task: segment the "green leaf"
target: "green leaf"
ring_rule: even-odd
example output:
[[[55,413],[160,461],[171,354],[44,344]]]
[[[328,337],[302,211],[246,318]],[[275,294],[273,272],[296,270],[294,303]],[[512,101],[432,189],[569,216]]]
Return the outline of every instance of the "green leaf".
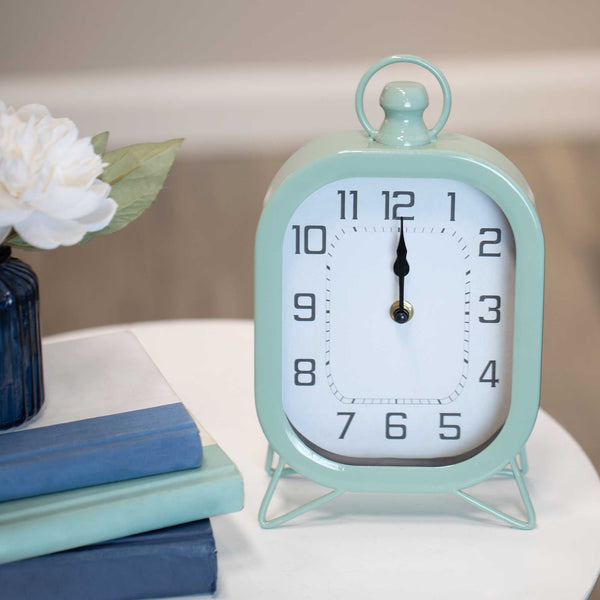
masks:
[[[27,243],[19,236],[14,231],[3,243],[3,245],[7,245],[21,250],[34,251],[39,251],[40,249],[32,246]]]
[[[103,155],[105,151],[108,142],[109,132],[105,131],[98,134],[94,136],[91,140],[92,145],[95,153],[99,155]]]
[[[104,154],[103,160],[109,164],[100,178],[113,186],[109,196],[116,201],[119,207],[111,222],[103,229],[97,232],[88,233],[82,241],[86,242],[98,235],[104,235],[118,231],[140,216],[152,203],[161,189],[183,140],[179,138],[161,143],[136,144]]]

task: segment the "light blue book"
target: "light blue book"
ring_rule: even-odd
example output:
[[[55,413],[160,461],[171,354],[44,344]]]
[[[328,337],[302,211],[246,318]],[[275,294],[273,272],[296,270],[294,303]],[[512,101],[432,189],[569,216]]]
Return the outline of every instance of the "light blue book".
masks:
[[[242,479],[236,467],[206,431],[196,422],[202,442],[202,466],[194,468],[37,496],[0,502],[0,563],[4,563],[110,540],[240,510],[243,506]],[[28,430],[107,415],[168,405],[173,402],[174,393],[135,337],[129,331],[49,344],[44,349],[47,401],[40,414],[18,430]]]

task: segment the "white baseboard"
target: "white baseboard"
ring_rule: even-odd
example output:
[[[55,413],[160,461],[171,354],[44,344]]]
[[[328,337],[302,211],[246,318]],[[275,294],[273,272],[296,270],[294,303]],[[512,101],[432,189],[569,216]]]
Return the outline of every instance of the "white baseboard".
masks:
[[[135,142],[185,137],[184,151],[191,153],[243,153],[290,149],[321,133],[360,127],[354,113],[354,90],[368,63],[330,65],[238,65],[198,69],[95,71],[34,75],[4,76],[0,83],[0,99],[15,106],[33,102],[47,104],[55,115],[71,117],[87,136],[105,130],[111,131],[111,147]],[[600,52],[457,58],[433,60],[447,76],[453,92],[453,110],[445,130],[468,134],[492,142],[524,142],[541,138],[575,138],[600,136]],[[391,76],[384,71],[368,89],[367,110],[377,126],[381,118],[375,107],[383,81],[398,78],[398,70],[390,70]],[[429,88],[432,105],[426,114],[431,121],[439,109],[439,92],[432,83]]]

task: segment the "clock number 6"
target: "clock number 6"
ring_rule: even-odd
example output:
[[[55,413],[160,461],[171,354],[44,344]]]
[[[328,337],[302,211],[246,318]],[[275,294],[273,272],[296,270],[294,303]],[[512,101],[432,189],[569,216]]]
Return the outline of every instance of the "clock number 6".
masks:
[[[407,417],[405,413],[399,412],[386,413],[386,439],[405,439],[407,434],[407,426],[403,423],[392,422],[391,419],[396,417],[402,419],[406,419]]]
[[[316,363],[314,359],[302,358],[295,360],[294,365],[295,372],[294,377],[294,384],[300,386],[314,386],[316,381],[316,376],[315,371],[316,367]]]

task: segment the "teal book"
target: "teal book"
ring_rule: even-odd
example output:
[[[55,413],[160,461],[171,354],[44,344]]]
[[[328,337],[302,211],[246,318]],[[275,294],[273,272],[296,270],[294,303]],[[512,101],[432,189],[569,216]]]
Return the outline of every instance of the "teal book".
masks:
[[[4,563],[106,541],[237,511],[243,507],[242,479],[236,467],[206,431],[195,421],[194,435],[199,434],[202,444],[202,465],[170,472],[90,485],[78,488],[0,502],[0,563]],[[38,416],[14,431],[39,435],[36,430],[66,423],[70,427],[79,427],[75,423],[135,411],[156,416],[155,409],[172,411],[175,394],[134,335],[129,331],[47,344],[44,348],[44,367],[47,395],[47,401]],[[58,479],[68,479],[73,474],[86,479],[86,461],[77,456],[77,445],[65,440],[58,453],[67,456],[73,461]],[[95,452],[93,461],[87,461],[89,471],[97,471],[104,452]],[[24,463],[35,470],[35,449]],[[128,444],[135,438],[129,423],[124,441]],[[104,444],[100,436],[97,442],[106,449],[114,444]],[[197,463],[199,458],[195,449],[190,458]],[[185,416],[183,429],[192,432]],[[52,452],[39,455],[48,459]],[[14,498],[15,491],[4,492]]]

